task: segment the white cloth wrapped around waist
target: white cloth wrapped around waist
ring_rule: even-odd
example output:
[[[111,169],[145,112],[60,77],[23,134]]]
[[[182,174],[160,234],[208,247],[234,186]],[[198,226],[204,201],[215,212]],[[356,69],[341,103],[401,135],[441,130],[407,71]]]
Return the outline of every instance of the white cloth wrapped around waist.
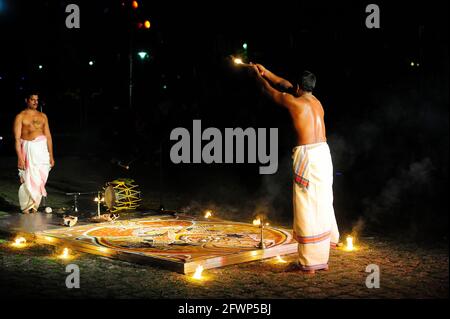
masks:
[[[336,244],[339,239],[339,233],[334,213],[333,202],[333,168],[330,150],[326,142],[321,143],[297,146],[293,150],[293,169],[294,175],[293,198],[294,219],[293,226],[293,234],[298,243],[299,263],[304,270],[308,270],[323,269],[327,267],[329,256],[330,245]]]
[[[311,182],[318,183],[326,182],[327,183],[332,182],[333,176],[333,169],[331,155],[329,147],[325,141],[320,143],[310,144],[297,146],[293,149],[294,173],[294,179],[297,184],[308,189]]]
[[[47,139],[43,134],[30,141],[26,140],[21,140],[21,150],[24,157],[25,165],[25,170],[18,169],[22,184],[19,190],[19,201],[22,210],[33,208],[38,209],[42,196],[47,196],[45,186],[50,170],[50,156],[47,145]]]

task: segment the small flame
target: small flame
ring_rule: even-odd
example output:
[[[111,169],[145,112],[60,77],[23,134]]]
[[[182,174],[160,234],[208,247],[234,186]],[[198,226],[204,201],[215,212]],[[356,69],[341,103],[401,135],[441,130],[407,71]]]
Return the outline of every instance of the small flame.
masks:
[[[276,255],[278,256],[276,257],[278,262],[281,263],[285,263],[288,262],[283,259],[282,258],[280,255]]]
[[[13,242],[12,246],[17,247],[19,248],[24,246],[26,242],[26,239],[23,237],[17,237],[16,239],[15,237],[14,244]]]
[[[253,225],[257,226],[261,225],[261,220],[262,219],[258,218],[254,220],[253,221]]]
[[[353,241],[353,237],[349,235],[348,237],[347,235],[346,242],[347,243],[346,250],[348,251],[352,251],[354,250]]]
[[[45,236],[45,240],[49,242],[53,242],[53,240],[54,242],[53,237]]]
[[[194,274],[192,277],[194,279],[195,279],[199,280],[203,278],[202,275],[202,273],[204,269],[202,265],[198,265],[200,266],[197,266]]]
[[[107,253],[109,252],[108,248],[104,247],[97,247],[100,252]]]
[[[95,202],[98,202],[99,200],[98,196],[97,198],[96,196],[94,199]]]
[[[234,61],[235,64],[243,64],[243,62],[241,58],[235,58]]]
[[[65,259],[69,258],[69,250],[68,248],[64,248],[63,251],[63,253],[59,256],[61,259]]]
[[[208,218],[212,216],[212,211],[211,210],[207,210],[205,213],[204,218]]]
[[[17,245],[26,243],[26,239],[23,237],[19,237],[15,239],[15,242]]]

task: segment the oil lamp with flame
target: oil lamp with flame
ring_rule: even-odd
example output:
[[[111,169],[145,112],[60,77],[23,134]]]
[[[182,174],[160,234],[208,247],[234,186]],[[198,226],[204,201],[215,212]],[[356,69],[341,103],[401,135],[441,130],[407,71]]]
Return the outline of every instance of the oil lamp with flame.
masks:
[[[211,210],[207,210],[204,215],[204,218],[207,219],[212,216],[212,211]]]
[[[100,216],[100,204],[105,201],[104,197],[101,197],[101,193],[99,192],[98,191],[98,195],[99,196],[95,197],[94,201],[97,202],[97,215]]]
[[[59,256],[60,259],[67,259],[71,256],[69,254],[69,250],[68,248],[64,248],[62,254],[60,255]]]
[[[233,58],[233,61],[235,65],[246,66],[247,66],[247,67],[251,65],[252,64],[248,63],[242,62],[244,61],[240,58],[236,57],[237,58]]]
[[[194,279],[199,280],[203,279],[202,274],[202,273],[204,269],[202,265],[198,265],[196,268],[195,272],[192,277]]]
[[[265,224],[263,220],[261,219],[263,218],[259,217],[254,220],[253,221],[253,225],[261,227],[260,228],[260,241],[258,245],[258,248],[263,249],[267,248],[264,242],[264,234],[263,236],[264,227],[265,225],[268,226],[268,223]]]
[[[352,251],[354,250],[353,239],[353,238],[350,234],[348,237],[347,235],[346,241],[346,245],[345,249],[348,251]]]
[[[12,246],[17,248],[21,248],[25,246],[26,244],[26,239],[23,237],[16,237],[14,241],[14,243],[12,243]]]

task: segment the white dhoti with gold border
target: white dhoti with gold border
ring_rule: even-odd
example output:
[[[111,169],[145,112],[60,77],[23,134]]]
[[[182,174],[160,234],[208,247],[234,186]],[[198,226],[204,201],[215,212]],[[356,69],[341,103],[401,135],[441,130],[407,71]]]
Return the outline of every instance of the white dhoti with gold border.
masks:
[[[333,180],[333,166],[329,147],[327,143],[310,144],[298,146],[293,149],[293,168],[294,172],[293,193],[293,202],[294,220],[293,224],[294,236],[298,243],[299,263],[302,270],[315,270],[326,269],[328,266],[330,248],[337,245],[339,238],[339,234],[333,207],[333,192],[332,188]]]

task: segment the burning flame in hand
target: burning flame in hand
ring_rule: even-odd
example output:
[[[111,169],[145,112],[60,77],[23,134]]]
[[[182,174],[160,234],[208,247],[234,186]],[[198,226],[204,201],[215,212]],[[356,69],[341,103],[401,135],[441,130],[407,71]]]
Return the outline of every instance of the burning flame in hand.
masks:
[[[197,266],[194,274],[192,277],[194,279],[195,279],[199,280],[203,278],[202,275],[202,273],[204,269],[202,265],[198,265],[200,266]]]
[[[241,58],[235,58],[234,61],[235,64],[243,64],[243,62]]]

